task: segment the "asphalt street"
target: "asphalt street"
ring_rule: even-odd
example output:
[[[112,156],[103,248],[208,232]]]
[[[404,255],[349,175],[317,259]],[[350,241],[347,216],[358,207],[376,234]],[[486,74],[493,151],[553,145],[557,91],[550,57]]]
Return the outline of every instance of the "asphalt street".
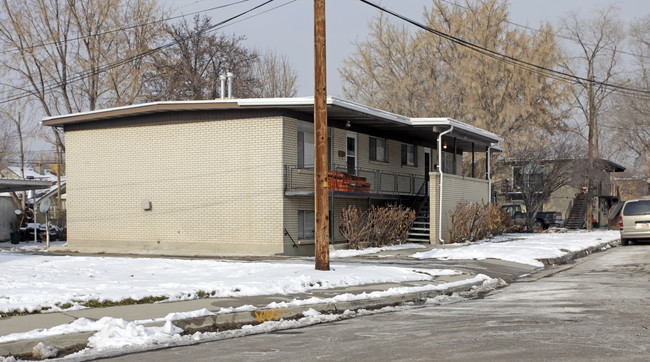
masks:
[[[353,360],[361,361],[416,360],[466,361],[487,360],[515,361],[528,360],[596,360],[647,361],[650,351],[650,244],[616,248],[576,260],[574,264],[550,269],[520,280],[485,297],[452,304],[411,307],[397,312],[377,314],[303,328],[250,336],[184,347],[166,349],[111,359],[115,361],[174,361],[183,360],[202,361],[227,360],[302,361],[307,359],[332,361]]]

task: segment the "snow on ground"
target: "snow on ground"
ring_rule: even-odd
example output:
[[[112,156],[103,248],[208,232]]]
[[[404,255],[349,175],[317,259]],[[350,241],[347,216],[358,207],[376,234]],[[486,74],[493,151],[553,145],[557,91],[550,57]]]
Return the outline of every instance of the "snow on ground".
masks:
[[[285,320],[265,322],[256,326],[246,325],[240,329],[221,332],[197,332],[191,335],[181,335],[182,330],[173,324],[173,320],[216,314],[205,309],[186,313],[172,313],[158,320],[166,322],[162,327],[141,325],[153,321],[145,320],[129,322],[119,318],[104,317],[97,321],[81,318],[71,323],[57,326],[49,329],[42,329],[0,337],[0,343],[22,340],[41,338],[48,336],[84,332],[96,332],[90,338],[86,349],[64,358],[68,360],[84,360],[90,357],[96,358],[125,353],[133,353],[159,347],[176,346],[262,333],[278,330],[296,328],[358,316],[398,310],[407,307],[385,307],[374,311],[361,310],[353,311],[346,310],[341,314],[323,314],[310,308],[303,313],[304,317],[297,320]],[[338,295],[332,298],[312,298],[308,300],[295,299],[291,302],[271,303],[266,308],[277,308],[319,303],[357,300],[393,296],[429,290],[443,290],[463,284],[483,283],[475,288],[483,291],[496,288],[502,281],[480,274],[468,280],[453,282],[437,285],[392,288],[388,290],[369,293]],[[53,357],[58,353],[53,347],[40,344],[34,349],[44,356],[49,352]],[[440,298],[428,304],[442,304]],[[453,301],[458,302],[461,297]]]
[[[490,241],[471,244],[460,247],[440,248],[413,254],[412,258],[425,259],[441,259],[450,260],[485,259],[490,258],[543,267],[543,263],[538,260],[560,257],[570,252],[575,252],[599,245],[605,242],[618,239],[621,234],[617,231],[594,231],[589,232],[544,233],[540,234],[511,234],[502,236]]]
[[[331,265],[332,272],[315,271],[313,264],[290,262],[280,263],[258,262],[242,262],[211,260],[187,260],[163,258],[100,257],[88,256],[29,255],[24,253],[0,252],[0,263],[3,271],[0,275],[0,312],[26,311],[31,312],[47,308],[52,311],[83,308],[83,303],[93,300],[115,302],[128,298],[137,300],[149,297],[166,297],[168,301],[195,299],[203,295],[226,297],[300,293],[315,289],[323,289],[381,283],[396,283],[419,280],[430,280],[436,275],[450,275],[458,272],[450,270],[415,270],[411,268],[365,265]]]
[[[384,251],[393,251],[409,249],[426,248],[424,245],[418,244],[407,243],[407,244],[394,245],[390,246],[380,247],[372,247],[359,250],[349,249],[345,249],[330,251],[330,258],[345,258],[359,256],[361,255],[374,254]]]

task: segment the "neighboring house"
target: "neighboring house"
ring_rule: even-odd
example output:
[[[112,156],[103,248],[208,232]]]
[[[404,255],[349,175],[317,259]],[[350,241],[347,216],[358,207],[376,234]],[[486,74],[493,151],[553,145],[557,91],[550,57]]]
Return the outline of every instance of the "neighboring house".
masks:
[[[68,248],[81,251],[169,254],[178,255],[252,255],[287,254],[314,255],[313,100],[304,98],[158,102],[48,118],[43,120],[43,125],[63,127],[66,139]],[[335,98],[328,98],[331,233],[332,243],[346,242],[339,230],[341,210],[351,204],[363,208],[388,202],[401,202],[420,211],[421,218],[412,238],[419,236],[426,242],[437,243],[447,238],[447,214],[459,200],[488,201],[490,184],[486,177],[487,170],[476,170],[477,179],[460,176],[463,157],[471,152],[482,153],[498,150],[499,136],[454,120],[445,118],[409,118]],[[442,208],[443,222],[439,229],[441,175],[436,168],[441,163],[443,172]],[[437,146],[440,133],[444,133],[440,151]]]
[[[3,178],[0,181],[0,241],[10,241],[11,233],[18,231],[19,226],[18,224],[19,220],[15,211],[17,210],[16,203],[13,198],[11,193],[27,190],[38,190],[45,189],[51,186],[50,181],[36,180],[11,179]]]
[[[533,185],[543,182],[544,167],[550,167],[557,162],[571,162],[576,164],[573,180],[567,185],[552,193],[550,197],[543,203],[541,211],[560,211],[568,228],[582,228],[586,227],[587,206],[585,200],[587,181],[584,166],[587,161],[583,159],[575,160],[545,160],[542,165],[534,169],[528,169],[515,166],[502,169],[506,171],[496,176],[495,188],[498,204],[522,204],[522,199],[520,190],[524,184],[531,189],[536,189]],[[595,224],[599,226],[606,226],[608,221],[608,213],[610,208],[620,200],[613,190],[610,174],[616,172],[622,172],[626,168],[611,161],[603,159],[595,159],[594,197],[593,212]],[[503,163],[508,164],[508,160]]]
[[[22,175],[23,172],[19,166],[10,166],[0,171],[1,178],[18,179],[31,179],[44,181],[48,181],[57,182],[57,175],[44,168],[41,166],[32,167],[30,166],[24,168],[24,178]]]
[[[50,182],[50,188],[37,190],[34,195],[33,190],[27,190],[16,195],[17,197],[22,198],[24,193],[26,197],[26,204],[31,205],[34,201],[33,199],[35,195],[37,206],[42,201],[48,198],[52,201],[48,217],[51,223],[57,225],[65,226],[66,179],[65,175],[61,175],[61,182],[62,186],[61,191],[61,210],[64,211],[60,213],[57,205],[58,189],[58,179],[57,175],[43,165],[38,164],[33,167],[29,166],[24,168],[24,179],[28,180],[45,181]],[[10,166],[0,170],[0,174],[3,179],[22,179],[23,172],[19,166]],[[37,213],[37,222],[45,225],[45,214]],[[56,165],[49,166],[56,169]]]

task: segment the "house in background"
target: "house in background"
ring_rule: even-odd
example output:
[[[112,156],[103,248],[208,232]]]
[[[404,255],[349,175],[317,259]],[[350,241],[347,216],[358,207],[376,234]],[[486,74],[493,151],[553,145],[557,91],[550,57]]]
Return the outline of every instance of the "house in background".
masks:
[[[33,166],[26,166],[23,171],[20,166],[10,166],[0,170],[0,175],[3,180],[7,181],[12,180],[30,182],[40,187],[36,189],[23,188],[18,194],[15,189],[13,195],[7,192],[0,195],[2,205],[0,208],[0,223],[6,226],[0,234],[0,239],[9,234],[5,231],[16,221],[15,209],[20,209],[21,199],[25,196],[25,205],[31,208],[35,198],[37,206],[46,199],[50,199],[50,206],[48,214],[48,221],[54,225],[65,226],[65,222],[66,180],[65,175],[61,175],[61,207],[59,211],[57,200],[58,196],[58,178],[56,174],[56,165],[50,165],[36,164]],[[37,216],[37,222],[41,224],[46,224],[46,215],[38,211]]]
[[[43,120],[44,125],[64,128],[66,140],[68,249],[80,251],[183,255],[314,255],[314,173],[313,98],[211,100],[207,101],[158,102],[48,118]],[[399,202],[419,210],[418,223],[409,238],[438,244],[447,238],[447,216],[460,200],[487,202],[490,194],[489,167],[473,171],[474,177],[461,177],[462,158],[497,150],[498,136],[455,120],[444,118],[409,118],[336,98],[327,98],[330,183],[330,223],[331,244],[345,243],[339,230],[341,210],[351,204],[363,209],[388,202]]]
[[[572,181],[567,185],[552,193],[550,197],[543,203],[541,211],[556,211],[561,212],[565,222],[565,226],[573,229],[586,227],[586,219],[588,206],[586,202],[587,180],[585,165],[587,161],[583,158],[573,160],[545,160],[542,164],[551,166],[557,162],[573,162],[576,166]],[[598,226],[606,226],[608,222],[608,213],[611,207],[619,201],[611,180],[612,173],[625,171],[624,167],[608,160],[602,159],[594,159],[595,170],[594,187],[594,200],[593,209],[594,223]],[[495,189],[498,204],[523,204],[521,191],[523,184],[529,185],[542,182],[543,176],[537,172],[544,172],[544,166],[532,172],[514,166],[509,168],[502,168],[503,172],[496,176],[497,180]],[[508,164],[507,159],[503,163]]]

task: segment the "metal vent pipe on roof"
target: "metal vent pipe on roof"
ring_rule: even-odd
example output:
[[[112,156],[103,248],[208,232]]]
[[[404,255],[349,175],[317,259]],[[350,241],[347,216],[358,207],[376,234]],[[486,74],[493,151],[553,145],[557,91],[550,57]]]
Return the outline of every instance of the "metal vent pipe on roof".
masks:
[[[222,74],[220,76],[219,74],[220,84],[220,99],[223,100],[225,99],[225,86],[226,76]]]
[[[231,72],[227,72],[226,74],[228,81],[228,99],[232,99],[232,81],[234,77],[234,74]]]

